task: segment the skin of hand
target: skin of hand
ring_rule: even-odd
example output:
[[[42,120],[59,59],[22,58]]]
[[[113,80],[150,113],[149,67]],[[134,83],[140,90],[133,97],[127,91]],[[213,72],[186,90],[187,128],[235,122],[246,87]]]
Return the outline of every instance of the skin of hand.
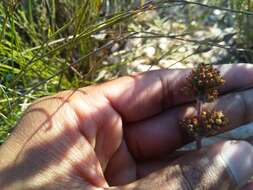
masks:
[[[2,190],[28,190],[43,189],[52,190],[71,189],[76,190],[131,189],[159,189],[181,190],[202,189],[235,189],[239,186],[243,185],[253,172],[253,148],[249,143],[238,141],[232,141],[222,142],[200,150],[172,157],[174,151],[192,140],[178,125],[181,119],[195,112],[193,99],[185,97],[181,91],[186,81],[186,77],[189,73],[190,69],[164,70],[152,71],[121,78],[99,85],[61,92],[53,96],[42,98],[32,103],[21,118],[12,134],[0,148],[0,186]],[[225,85],[221,90],[221,96],[214,103],[206,105],[206,109],[217,109],[223,110],[230,120],[228,127],[221,132],[234,128],[246,123],[253,121],[253,89],[238,91],[235,90],[245,88],[253,84],[253,66],[248,64],[238,64],[236,65],[223,65],[218,67],[226,81]],[[249,183],[245,188],[253,186]]]

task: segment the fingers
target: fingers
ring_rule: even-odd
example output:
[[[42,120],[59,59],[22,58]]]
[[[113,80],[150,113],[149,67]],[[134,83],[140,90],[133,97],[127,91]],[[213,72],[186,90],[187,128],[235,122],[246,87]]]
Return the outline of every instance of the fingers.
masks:
[[[140,160],[158,157],[169,153],[173,151],[177,148],[187,143],[191,140],[186,134],[179,126],[179,122],[185,117],[195,114],[195,109],[192,103],[187,105],[179,106],[169,110],[163,113],[143,121],[132,124],[125,128],[125,136],[128,146],[132,153],[135,158]],[[239,126],[246,123],[253,121],[253,89],[245,91],[229,94],[220,97],[218,100],[211,104],[207,104],[204,109],[214,109],[223,110],[225,114],[229,120],[229,125],[221,131],[228,130]]]
[[[105,95],[109,100],[114,108],[121,114],[125,122],[129,122],[138,121],[156,114],[165,108],[188,102],[192,99],[183,96],[181,90],[186,81],[186,77],[191,70],[187,70],[159,70],[122,78],[109,82],[103,85],[99,86],[103,91]],[[222,93],[226,93],[232,90],[249,86],[253,83],[253,65],[247,64],[239,64],[235,65],[224,65],[218,67],[227,82],[222,89]]]
[[[112,189],[121,189],[125,190],[140,189],[146,190],[153,189],[164,190],[168,189],[173,190],[188,190],[199,189],[214,190],[219,189],[228,190],[232,190],[242,186],[249,178],[253,173],[253,149],[251,145],[245,142],[233,141],[229,141],[220,143],[201,150],[193,152],[175,161],[165,168],[149,175],[133,183],[120,187],[116,187]]]

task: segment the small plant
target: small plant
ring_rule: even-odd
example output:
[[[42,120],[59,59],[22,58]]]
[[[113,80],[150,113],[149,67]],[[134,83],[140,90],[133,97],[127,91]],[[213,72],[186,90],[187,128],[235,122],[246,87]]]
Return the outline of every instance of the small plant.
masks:
[[[187,132],[191,136],[196,139],[196,143],[197,149],[201,149],[201,141],[202,137],[216,134],[219,129],[222,128],[228,124],[228,118],[224,115],[222,111],[215,111],[217,110],[209,111],[205,111],[202,109],[204,102],[211,102],[215,100],[218,96],[218,88],[223,85],[224,85],[225,81],[220,75],[220,72],[211,65],[207,64],[200,63],[195,67],[187,78],[187,83],[184,88],[184,92],[187,92],[188,95],[193,95],[196,99],[196,112],[197,112],[195,116],[188,117],[182,120],[180,124]]]

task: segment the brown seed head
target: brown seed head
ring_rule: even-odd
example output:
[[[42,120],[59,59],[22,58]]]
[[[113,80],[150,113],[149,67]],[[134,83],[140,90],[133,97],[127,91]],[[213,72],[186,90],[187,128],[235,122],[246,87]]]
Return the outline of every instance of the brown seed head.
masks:
[[[203,100],[210,102],[216,99],[218,95],[218,90],[217,90],[220,86],[224,85],[225,81],[220,75],[220,72],[211,65],[210,64],[206,64],[200,63],[197,67],[193,69],[189,76],[187,78],[188,84],[186,90],[191,91],[193,95],[198,97]]]
[[[228,120],[223,113],[224,112],[218,111],[210,111],[212,112],[206,111],[202,111],[200,117],[200,122],[196,116],[185,118],[180,124],[187,132],[190,136],[195,137],[197,136],[202,137],[216,134],[218,131],[220,129],[228,125]]]

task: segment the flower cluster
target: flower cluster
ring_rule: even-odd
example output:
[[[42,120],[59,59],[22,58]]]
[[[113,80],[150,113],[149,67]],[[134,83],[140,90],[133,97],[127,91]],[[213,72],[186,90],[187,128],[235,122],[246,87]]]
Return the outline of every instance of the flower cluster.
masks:
[[[212,135],[216,134],[218,130],[224,127],[228,124],[228,120],[225,116],[222,111],[210,111],[212,112],[206,111],[202,111],[199,118],[196,116],[186,118],[181,122],[181,126],[185,129],[190,136],[195,137],[202,136],[200,137]]]
[[[225,80],[220,76],[220,72],[209,64],[204,64],[202,63],[197,65],[197,67],[193,69],[189,76],[187,78],[187,83],[185,87],[184,86],[184,91],[195,96],[196,100],[196,108],[197,112],[195,116],[189,117],[184,119],[180,124],[187,132],[191,136],[195,138],[197,147],[198,149],[201,148],[201,137],[213,135],[217,133],[219,129],[225,127],[228,123],[228,119],[224,115],[222,111],[203,111],[202,109],[203,103],[208,102],[214,101],[218,96],[218,88],[225,83]]]
[[[187,76],[188,85],[186,86],[187,90],[188,91],[189,91],[195,96],[203,100],[204,101],[210,102],[214,100],[218,96],[218,92],[217,88],[222,85],[224,85],[225,81],[220,75],[219,71],[216,69],[211,66],[213,65],[200,63],[195,69],[194,68],[188,77]]]

